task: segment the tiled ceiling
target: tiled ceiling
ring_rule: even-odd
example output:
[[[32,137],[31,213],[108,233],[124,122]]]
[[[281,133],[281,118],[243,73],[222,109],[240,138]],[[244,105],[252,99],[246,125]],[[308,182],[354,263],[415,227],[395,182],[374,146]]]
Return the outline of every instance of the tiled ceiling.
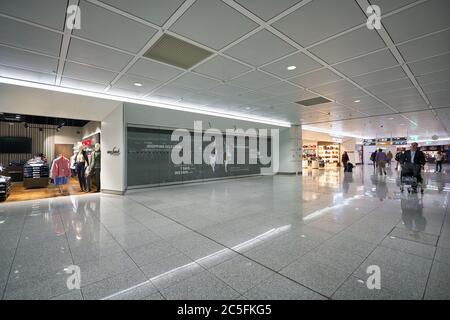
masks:
[[[17,79],[145,100],[235,113],[287,122],[362,136],[402,135],[418,135],[428,139],[430,135],[449,136],[450,122],[450,0],[196,0],[39,0],[2,0],[0,4],[0,77]],[[212,55],[188,69],[176,67],[143,56],[165,33],[209,51]],[[366,26],[366,9],[369,4],[379,5],[382,12],[382,30],[369,30]],[[82,29],[70,31],[64,24],[68,4],[80,5]],[[322,96],[334,102],[306,107],[293,102]]]

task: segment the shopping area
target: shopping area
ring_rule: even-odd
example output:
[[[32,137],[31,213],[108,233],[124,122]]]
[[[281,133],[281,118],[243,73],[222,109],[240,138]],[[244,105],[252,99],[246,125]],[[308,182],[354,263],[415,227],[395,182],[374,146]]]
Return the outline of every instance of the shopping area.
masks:
[[[138,1],[116,0],[0,0],[0,300],[9,300],[267,300],[280,310],[274,300],[450,300],[450,85],[450,0],[158,0]],[[384,162],[404,150],[405,163],[400,167]],[[441,171],[434,166],[438,158],[444,162]],[[303,308],[293,304],[295,315]]]
[[[65,195],[74,195],[89,192],[100,192],[100,170],[101,166],[100,149],[100,136],[101,128],[99,122],[16,114],[2,113],[0,117],[0,182],[1,188],[0,201],[18,201],[42,199]]]
[[[345,151],[349,157],[348,161],[355,165],[368,164],[372,165],[371,155],[380,149],[387,154],[390,152],[392,156],[392,162],[395,162],[395,155],[410,149],[410,144],[418,139],[414,136],[410,137],[387,137],[368,139],[361,139],[349,137],[338,137],[327,134],[320,133],[303,130],[302,151],[303,162],[301,166],[305,169],[328,169],[342,167],[342,156]],[[441,141],[435,141],[431,140],[418,142],[428,164],[435,164],[439,151],[443,156],[442,162],[448,164],[450,144],[445,144]]]

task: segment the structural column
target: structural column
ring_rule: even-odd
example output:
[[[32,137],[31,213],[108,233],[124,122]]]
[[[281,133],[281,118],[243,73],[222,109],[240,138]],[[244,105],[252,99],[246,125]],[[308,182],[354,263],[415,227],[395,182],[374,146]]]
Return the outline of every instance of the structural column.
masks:
[[[297,174],[301,173],[302,167],[302,132],[301,125],[293,125],[292,127],[280,130],[279,145],[279,164],[280,162],[279,173],[282,174]]]

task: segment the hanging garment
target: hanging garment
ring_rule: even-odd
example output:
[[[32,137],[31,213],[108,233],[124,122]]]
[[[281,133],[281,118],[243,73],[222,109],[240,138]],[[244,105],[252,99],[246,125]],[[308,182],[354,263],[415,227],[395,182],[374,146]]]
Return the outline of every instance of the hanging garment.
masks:
[[[53,161],[52,167],[51,170],[51,176],[54,180],[58,177],[66,177],[66,178],[70,176],[70,163],[68,159],[62,156]]]

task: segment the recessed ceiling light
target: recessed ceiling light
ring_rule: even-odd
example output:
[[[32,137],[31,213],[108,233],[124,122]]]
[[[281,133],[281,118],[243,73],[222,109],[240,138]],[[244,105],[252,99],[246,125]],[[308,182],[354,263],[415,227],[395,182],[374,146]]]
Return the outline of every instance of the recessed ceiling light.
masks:
[[[389,120],[394,120],[394,118],[392,117],[390,117]]]
[[[141,87],[142,87],[142,83],[136,82],[135,81],[134,86]]]
[[[358,103],[362,100],[354,100],[355,103]]]
[[[246,110],[250,110],[252,108],[248,107],[245,107]]]
[[[398,125],[403,126],[405,125],[402,123]]]
[[[289,66],[288,65],[287,70],[295,70],[296,68],[296,66]]]

